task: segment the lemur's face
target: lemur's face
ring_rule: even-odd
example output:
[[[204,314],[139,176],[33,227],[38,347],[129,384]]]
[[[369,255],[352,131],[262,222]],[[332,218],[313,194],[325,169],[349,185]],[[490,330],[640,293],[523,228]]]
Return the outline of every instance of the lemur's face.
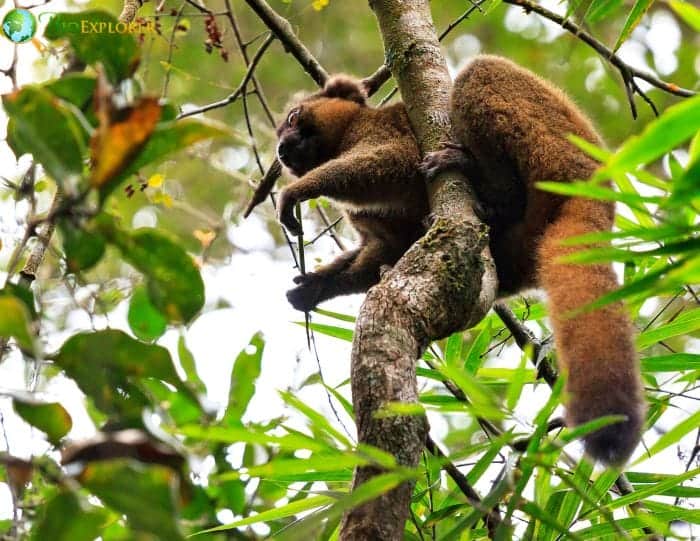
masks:
[[[326,161],[328,154],[322,134],[318,127],[311,104],[300,104],[291,109],[286,118],[277,130],[278,139],[277,155],[281,163],[286,166],[293,175],[301,176]]]

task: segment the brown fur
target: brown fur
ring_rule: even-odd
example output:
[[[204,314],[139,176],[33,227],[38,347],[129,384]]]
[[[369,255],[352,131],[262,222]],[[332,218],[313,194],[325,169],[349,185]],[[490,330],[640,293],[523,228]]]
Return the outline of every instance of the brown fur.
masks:
[[[293,127],[284,122],[278,130],[280,160],[302,177],[281,191],[278,209],[282,223],[293,233],[298,233],[300,227],[293,215],[294,203],[322,196],[332,198],[340,205],[349,221],[359,234],[360,242],[358,249],[343,254],[330,264],[295,279],[298,286],[288,293],[289,300],[298,309],[308,311],[324,300],[340,295],[365,291],[379,280],[379,270],[382,265],[393,265],[424,232],[422,221],[429,211],[424,180],[418,169],[420,155],[403,105],[375,109],[358,102],[358,96],[363,95],[359,85],[342,76],[331,79],[322,91],[306,99],[296,108],[299,112],[298,125]],[[312,148],[299,149],[309,140],[316,141]],[[281,148],[288,152],[283,158]],[[311,163],[306,162],[312,153]]]
[[[305,174],[281,193],[280,214],[282,222],[293,231],[299,228],[291,213],[293,203],[325,195],[338,201],[361,236],[360,248],[346,253],[329,265],[296,280],[300,285],[287,294],[294,307],[307,311],[321,301],[345,293],[363,291],[378,281],[381,264],[393,264],[422,233],[421,223],[428,210],[421,172],[430,178],[446,168],[462,169],[479,198],[480,213],[490,227],[490,241],[499,279],[499,295],[506,296],[536,285],[546,290],[561,369],[568,374],[569,420],[573,426],[606,414],[625,414],[628,420],[597,431],[586,439],[586,448],[594,457],[613,464],[625,461],[638,443],[644,416],[640,377],[632,339],[632,327],[620,303],[571,317],[570,313],[618,286],[610,265],[576,265],[559,263],[558,258],[577,249],[562,246],[561,241],[573,235],[611,229],[614,211],[612,203],[557,196],[537,189],[534,183],[541,180],[564,181],[589,178],[598,165],[566,139],[570,133],[600,144],[600,139],[589,122],[563,93],[530,72],[502,58],[481,55],[456,77],[451,106],[454,143],[421,161],[402,103],[377,110],[365,106],[361,86],[344,77],[332,80],[324,90],[302,102],[300,116],[318,132],[325,148],[314,151],[312,162],[294,172]],[[283,124],[278,131],[281,143],[299,136],[304,130]]]

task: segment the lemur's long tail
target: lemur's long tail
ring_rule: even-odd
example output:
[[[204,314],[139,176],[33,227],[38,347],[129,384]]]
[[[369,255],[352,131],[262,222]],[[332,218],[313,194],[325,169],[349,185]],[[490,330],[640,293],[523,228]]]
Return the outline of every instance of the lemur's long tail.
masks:
[[[596,223],[605,213],[598,208],[606,203],[574,198],[564,203],[555,221],[548,226],[539,249],[539,280],[547,294],[560,367],[567,373],[568,420],[571,425],[577,425],[605,415],[626,415],[626,421],[609,425],[589,435],[585,441],[586,451],[595,458],[609,464],[619,464],[627,460],[639,442],[644,418],[644,404],[637,357],[634,346],[631,324],[621,303],[610,304],[594,311],[581,312],[572,317],[571,312],[588,304],[617,287],[617,280],[611,265],[583,265],[560,263],[557,258],[581,249],[581,246],[565,246],[560,243],[568,237],[608,229],[608,223]]]

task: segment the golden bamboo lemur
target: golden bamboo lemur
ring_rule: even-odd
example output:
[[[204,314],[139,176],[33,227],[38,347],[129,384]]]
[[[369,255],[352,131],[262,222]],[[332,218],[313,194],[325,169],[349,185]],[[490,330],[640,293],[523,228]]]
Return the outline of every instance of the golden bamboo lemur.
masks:
[[[279,218],[291,233],[300,233],[300,225],[292,214],[295,203],[324,195],[336,201],[360,236],[359,248],[344,253],[328,265],[294,280],[299,285],[287,293],[293,307],[307,311],[322,301],[338,295],[364,291],[378,281],[380,265],[395,263],[412,243],[424,233],[423,222],[428,212],[424,176],[430,178],[446,168],[459,168],[469,180],[479,200],[482,217],[490,227],[490,245],[499,280],[499,296],[512,295],[523,289],[540,286],[546,291],[560,365],[568,374],[568,418],[573,426],[611,413],[626,415],[628,420],[604,428],[586,437],[586,449],[593,457],[614,465],[625,461],[638,443],[644,417],[641,383],[629,321],[620,303],[570,317],[569,313],[617,287],[617,281],[611,265],[579,265],[559,263],[558,258],[577,249],[560,244],[567,237],[612,229],[614,210],[613,203],[559,196],[536,189],[535,182],[542,180],[565,181],[589,178],[598,164],[567,140],[570,133],[597,144],[601,141],[590,123],[562,92],[516,64],[495,56],[479,56],[456,77],[450,100],[454,142],[421,160],[403,103],[377,109],[367,106],[361,84],[341,75],[330,80],[323,90],[303,100],[293,108],[279,128],[278,158],[298,179],[280,193]]]

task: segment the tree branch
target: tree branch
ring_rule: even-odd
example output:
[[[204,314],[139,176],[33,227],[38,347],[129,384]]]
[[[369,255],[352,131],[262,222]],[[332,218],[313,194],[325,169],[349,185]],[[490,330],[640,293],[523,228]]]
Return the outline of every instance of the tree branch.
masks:
[[[270,34],[256,52],[251,61],[244,77],[238,87],[230,94],[226,98],[180,114],[177,116],[177,120],[198,114],[217,108],[225,106],[233,102],[241,96],[246,90],[247,85],[250,81],[260,60],[269,46],[275,39],[274,35]]]
[[[138,9],[142,6],[143,2],[142,0],[124,0],[122,12],[119,16],[119,21],[125,23],[129,23],[133,21],[137,13]]]
[[[532,355],[532,361],[537,370],[537,377],[544,379],[549,386],[553,387],[558,377],[558,375],[555,364],[550,355],[552,348],[551,341],[543,341],[538,339],[517,317],[509,307],[503,302],[498,302],[494,304],[493,308],[496,313],[510,332],[519,348],[524,351],[527,346],[532,346],[533,350]]]
[[[676,84],[664,81],[649,73],[635,68],[624,62],[617,54],[572,21],[545,8],[529,0],[503,0],[505,3],[522,7],[526,13],[534,12],[543,17],[557,23],[576,37],[591,47],[605,60],[618,69],[624,82],[633,117],[637,118],[637,112],[633,94],[638,94],[652,109],[658,116],[658,112],[652,101],[639,87],[635,79],[642,79],[653,86],[672,94],[683,97],[695,96],[695,92],[680,87]]]
[[[488,249],[488,234],[471,210],[472,199],[464,178],[452,171],[439,176],[428,188],[434,223],[426,235],[414,245],[368,294],[357,319],[352,352],[351,382],[359,440],[391,452],[401,465],[416,467],[427,435],[427,423],[423,417],[413,416],[378,417],[374,414],[389,402],[415,403],[418,399],[415,363],[430,342],[472,325],[481,319],[491,306],[495,292],[495,271]],[[414,133],[423,152],[438,148],[439,142],[446,139],[449,132],[448,94],[451,84],[426,0],[376,0],[370,3],[378,19],[385,46],[385,57],[392,60],[388,66],[399,85]],[[340,533],[343,540],[402,539],[413,485],[407,482],[372,501],[350,510],[344,518]],[[357,468],[353,483],[354,489],[378,473],[377,468]]]
[[[288,21],[277,13],[263,0],[245,0],[249,6],[258,16],[264,24],[268,27],[284,46],[285,51],[293,55],[306,71],[319,86],[323,86],[328,78],[328,74],[325,70],[306,47],[297,37]]]
[[[385,82],[391,77],[391,72],[385,63],[371,75],[365,78],[362,82],[367,92],[367,96],[371,96],[378,91]],[[482,11],[480,7],[486,0],[474,0],[471,6],[445,28],[440,34],[438,38],[440,42],[456,27],[470,16],[476,10]]]

